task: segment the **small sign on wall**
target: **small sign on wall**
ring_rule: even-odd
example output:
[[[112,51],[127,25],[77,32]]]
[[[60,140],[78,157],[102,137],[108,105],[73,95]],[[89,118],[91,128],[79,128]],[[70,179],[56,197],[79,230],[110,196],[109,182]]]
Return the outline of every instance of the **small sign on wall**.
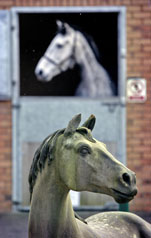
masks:
[[[146,90],[147,86],[146,79],[140,78],[129,78],[127,81],[127,100],[128,102],[141,103],[145,102],[147,98],[147,95]]]

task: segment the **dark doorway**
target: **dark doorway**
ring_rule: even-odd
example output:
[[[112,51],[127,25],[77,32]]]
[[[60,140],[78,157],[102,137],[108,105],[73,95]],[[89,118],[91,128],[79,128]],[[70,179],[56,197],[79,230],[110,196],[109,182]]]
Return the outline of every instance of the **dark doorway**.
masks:
[[[118,95],[117,89],[118,87],[118,29],[117,25],[118,13],[108,13],[96,12],[78,13],[19,13],[20,45],[20,96],[73,96],[76,88],[80,81],[80,73],[78,65],[73,70],[69,70],[66,72],[56,77],[51,82],[45,83],[39,82],[34,74],[34,71],[37,63],[41,57],[44,53],[56,33],[56,20],[58,19],[78,27],[92,37],[98,48],[100,53],[100,57],[99,61],[108,72],[115,86],[115,95]]]

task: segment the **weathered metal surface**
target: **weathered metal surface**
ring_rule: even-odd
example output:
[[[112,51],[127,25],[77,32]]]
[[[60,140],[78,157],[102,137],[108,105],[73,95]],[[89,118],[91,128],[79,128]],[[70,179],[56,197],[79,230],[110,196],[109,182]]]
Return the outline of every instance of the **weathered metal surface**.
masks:
[[[9,11],[5,10],[0,10],[0,100],[3,99],[9,98],[11,94],[11,90],[10,75],[10,45],[9,28],[10,24],[9,23]]]

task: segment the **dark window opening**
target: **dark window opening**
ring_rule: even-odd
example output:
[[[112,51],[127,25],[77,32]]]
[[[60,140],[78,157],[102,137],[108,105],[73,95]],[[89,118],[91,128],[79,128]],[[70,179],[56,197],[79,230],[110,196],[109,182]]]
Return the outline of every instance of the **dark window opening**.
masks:
[[[100,55],[100,62],[109,74],[115,86],[115,95],[118,95],[118,34],[117,25],[118,13],[105,13],[99,12],[91,13],[87,12],[87,13],[35,13],[29,13],[19,14],[20,38],[20,96],[73,96],[78,85],[80,81],[80,69],[77,65],[73,70],[69,70],[55,77],[52,81],[45,83],[38,81],[34,73],[35,68],[39,60],[46,50],[51,41],[56,33],[56,20],[58,19],[78,27],[92,37],[98,48]]]

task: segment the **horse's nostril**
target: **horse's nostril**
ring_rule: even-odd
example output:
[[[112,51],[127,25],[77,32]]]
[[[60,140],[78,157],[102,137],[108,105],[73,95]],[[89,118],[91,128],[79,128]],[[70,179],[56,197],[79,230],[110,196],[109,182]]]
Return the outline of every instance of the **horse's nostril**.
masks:
[[[41,70],[40,69],[38,73],[41,77],[43,75],[43,71]]]
[[[124,173],[122,176],[125,183],[126,182],[129,186],[131,183],[130,175],[128,173]]]

